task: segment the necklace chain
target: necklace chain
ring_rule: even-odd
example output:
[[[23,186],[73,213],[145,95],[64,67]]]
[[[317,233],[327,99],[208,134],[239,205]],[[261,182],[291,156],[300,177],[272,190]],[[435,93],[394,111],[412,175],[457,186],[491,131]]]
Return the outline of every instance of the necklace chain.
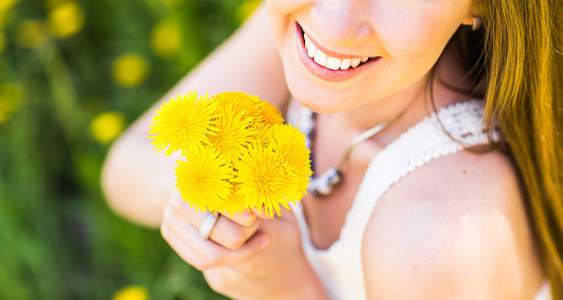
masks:
[[[312,193],[317,197],[322,197],[330,195],[334,190],[343,180],[343,174],[341,170],[344,165],[347,161],[353,149],[361,143],[391,125],[398,117],[393,120],[376,125],[360,134],[353,139],[336,168],[332,167],[319,176],[315,176],[313,172],[312,180],[307,190]],[[314,112],[304,107],[301,116],[301,124],[306,137],[307,145],[311,151],[310,155],[311,165],[314,173],[314,150],[313,142],[316,130],[316,118],[319,116]]]

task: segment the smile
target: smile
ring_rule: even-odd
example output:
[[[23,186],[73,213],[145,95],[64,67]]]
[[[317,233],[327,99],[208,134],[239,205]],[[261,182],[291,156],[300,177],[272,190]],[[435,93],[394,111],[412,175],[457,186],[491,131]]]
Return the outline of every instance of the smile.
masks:
[[[364,71],[374,65],[381,57],[377,56],[373,57],[356,57],[352,55],[339,54],[328,50],[322,49],[304,32],[300,25],[296,23],[300,52],[300,57],[306,68],[314,75],[328,81],[343,81]]]
[[[330,56],[326,54],[317,47],[309,38],[306,33],[303,33],[304,44],[310,58],[311,58],[318,64],[329,69],[336,70],[346,70],[350,68],[354,68],[358,66],[362,63],[365,63],[370,60],[375,58],[373,57],[368,57],[346,58],[338,58]]]

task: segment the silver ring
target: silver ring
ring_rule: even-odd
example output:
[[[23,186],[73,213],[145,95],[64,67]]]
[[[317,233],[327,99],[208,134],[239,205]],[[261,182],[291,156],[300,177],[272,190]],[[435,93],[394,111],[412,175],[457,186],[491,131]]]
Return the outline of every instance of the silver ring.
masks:
[[[199,229],[198,234],[201,239],[206,240],[208,239],[211,232],[217,222],[217,221],[221,215],[220,213],[215,213],[217,214],[211,214],[206,217],[201,225]]]

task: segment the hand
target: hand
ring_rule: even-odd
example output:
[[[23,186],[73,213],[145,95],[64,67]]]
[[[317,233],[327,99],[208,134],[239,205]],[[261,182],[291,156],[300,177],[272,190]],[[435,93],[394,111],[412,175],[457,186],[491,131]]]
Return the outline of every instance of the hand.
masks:
[[[198,234],[198,228],[210,213],[198,211],[182,201],[178,194],[174,193],[165,210],[161,230],[163,237],[183,260],[202,271],[210,287],[218,292],[237,299],[275,299],[325,297],[323,288],[307,261],[302,250],[299,231],[292,213],[284,210],[281,217],[265,220],[253,212],[246,212],[242,215],[235,215],[231,220],[226,216],[220,217],[211,232],[208,240],[201,239]]]

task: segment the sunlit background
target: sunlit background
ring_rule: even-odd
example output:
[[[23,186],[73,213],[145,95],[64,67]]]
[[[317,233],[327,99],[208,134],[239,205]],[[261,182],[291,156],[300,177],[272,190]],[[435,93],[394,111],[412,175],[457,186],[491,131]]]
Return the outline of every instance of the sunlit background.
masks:
[[[199,61],[238,27],[259,3],[255,0],[0,0],[0,299],[115,299],[119,300],[166,299],[221,299],[210,290],[200,273],[180,260],[163,240],[158,231],[142,228],[119,218],[110,211],[100,191],[100,169],[107,151],[116,137]]]

